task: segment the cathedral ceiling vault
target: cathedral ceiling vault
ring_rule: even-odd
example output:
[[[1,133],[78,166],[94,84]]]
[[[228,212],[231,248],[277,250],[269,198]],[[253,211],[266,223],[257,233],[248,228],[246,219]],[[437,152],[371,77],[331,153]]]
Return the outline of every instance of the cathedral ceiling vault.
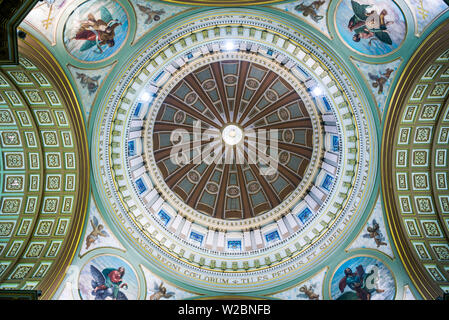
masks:
[[[35,0],[22,2],[3,1],[9,11],[2,10],[0,61],[0,289],[42,289],[42,299],[220,299],[224,298],[285,299],[436,299],[449,289],[449,197],[448,190],[449,100],[449,7],[446,0],[322,0],[318,1],[230,0]],[[117,290],[102,287],[112,272],[128,285]],[[366,277],[377,287],[352,290],[351,278]]]

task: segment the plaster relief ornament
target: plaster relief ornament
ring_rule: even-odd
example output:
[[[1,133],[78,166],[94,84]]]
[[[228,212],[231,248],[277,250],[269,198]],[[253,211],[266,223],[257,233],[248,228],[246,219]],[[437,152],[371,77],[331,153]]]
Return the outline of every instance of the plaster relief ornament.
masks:
[[[406,31],[405,20],[403,14],[393,1],[384,1],[360,0],[356,1],[343,0],[337,9],[336,16],[336,23],[337,29],[343,39],[349,47],[363,54],[374,55],[384,55],[389,53],[398,48],[405,37]]]
[[[82,269],[79,280],[79,292],[83,300],[132,300],[137,299],[138,286],[136,276],[131,267],[123,260],[114,256],[105,255],[95,258]]]
[[[395,291],[395,281],[389,269],[381,262],[375,258],[367,257],[357,257],[349,260],[342,264],[335,273],[331,282],[331,297],[336,300],[389,300],[394,299]]]
[[[71,14],[66,22],[64,32],[64,42],[68,51],[75,57],[81,60],[88,61],[98,61],[109,57],[119,49],[126,39],[128,28],[128,21],[127,16],[123,8],[117,3],[110,1],[102,1],[92,0],[81,5]]]

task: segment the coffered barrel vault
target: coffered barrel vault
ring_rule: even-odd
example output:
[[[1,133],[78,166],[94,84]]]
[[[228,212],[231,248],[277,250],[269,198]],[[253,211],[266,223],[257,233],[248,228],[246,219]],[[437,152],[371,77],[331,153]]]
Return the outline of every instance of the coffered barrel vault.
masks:
[[[398,248],[411,275],[423,295],[434,298],[449,288],[449,279],[446,274],[449,269],[449,203],[448,182],[449,110],[449,50],[447,46],[449,25],[445,23],[428,38],[409,63],[404,73],[393,97],[391,109],[387,116],[387,125],[383,143],[384,157],[382,162],[383,178],[383,189],[388,217],[391,222],[392,232],[398,244]]]
[[[0,222],[1,229],[0,248],[1,259],[0,264],[1,289],[38,289],[42,291],[42,298],[50,298],[61,281],[77,246],[85,218],[89,185],[88,176],[89,167],[86,136],[78,103],[65,76],[45,47],[34,38],[29,37],[26,41],[19,41],[19,65],[1,67],[0,75],[1,151],[2,155]]]

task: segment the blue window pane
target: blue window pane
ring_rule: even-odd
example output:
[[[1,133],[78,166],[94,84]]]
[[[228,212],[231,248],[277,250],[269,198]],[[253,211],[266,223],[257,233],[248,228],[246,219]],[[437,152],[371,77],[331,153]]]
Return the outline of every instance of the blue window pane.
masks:
[[[242,244],[240,240],[229,240],[227,245],[228,249],[235,250],[241,250]]]
[[[323,96],[323,101],[327,111],[331,111],[331,108],[326,98],[324,97]]]
[[[168,223],[171,219],[171,218],[165,211],[161,210],[158,212],[158,216],[159,216],[161,220],[164,225],[167,225]]]
[[[322,188],[328,191],[330,191],[330,189],[332,185],[334,178],[328,174],[326,174],[326,176],[324,180],[321,185]]]
[[[136,154],[135,145],[135,141],[133,140],[129,141],[128,142],[128,156],[134,156]]]
[[[163,71],[161,72],[155,77],[154,82],[157,82],[162,76],[165,72]]]
[[[272,232],[271,232],[265,235],[265,238],[267,242],[268,243],[280,240],[280,237],[278,231],[274,231]]]
[[[142,107],[142,103],[138,103],[133,115],[135,116],[139,116],[137,115],[139,114]]]
[[[304,224],[311,218],[313,214],[311,210],[308,208],[306,208],[300,212],[297,216],[300,221]]]
[[[144,193],[147,189],[146,185],[145,184],[142,179],[143,178],[140,178],[136,180],[136,185],[138,189],[140,194]]]
[[[197,233],[193,231],[190,234],[190,238],[191,240],[199,242],[199,244],[201,244],[203,240],[204,236],[201,234]]]
[[[334,152],[338,152],[339,150],[339,138],[336,136],[332,136],[332,149]]]

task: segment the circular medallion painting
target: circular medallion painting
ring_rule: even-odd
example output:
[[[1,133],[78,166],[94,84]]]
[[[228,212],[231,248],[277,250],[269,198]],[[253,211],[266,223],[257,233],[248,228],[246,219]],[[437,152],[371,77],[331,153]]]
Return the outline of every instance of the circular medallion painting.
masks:
[[[406,34],[406,24],[404,16],[399,7],[392,1],[380,0],[382,1],[368,0],[342,0],[337,9],[335,17],[336,28],[342,39],[351,49],[366,55],[385,55],[390,53],[399,47],[405,38]]]
[[[64,27],[64,41],[67,51],[77,59],[89,62],[99,61],[108,58],[116,52],[123,44],[127,38],[128,30],[128,18],[126,12],[117,2],[106,0],[91,0],[82,4],[73,11],[67,20]]]
[[[332,299],[337,300],[393,300],[395,296],[396,290],[395,280],[389,268],[382,262],[372,257],[360,256],[348,260],[341,265],[334,274],[331,283],[330,294]]]
[[[118,257],[110,255],[103,255],[93,259],[84,266],[80,273],[78,284],[79,284],[79,294],[83,300],[136,300],[139,290],[138,281],[135,273],[131,266],[122,259]]]

